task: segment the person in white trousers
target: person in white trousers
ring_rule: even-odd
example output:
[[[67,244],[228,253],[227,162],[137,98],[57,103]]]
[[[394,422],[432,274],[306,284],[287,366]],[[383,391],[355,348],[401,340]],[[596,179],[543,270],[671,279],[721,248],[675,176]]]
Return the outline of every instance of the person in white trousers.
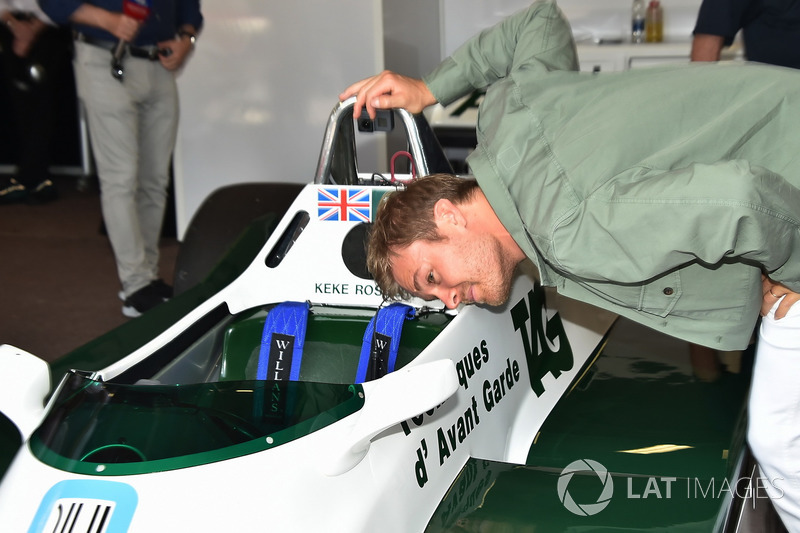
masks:
[[[797,302],[798,295],[779,285],[774,285],[765,280],[762,313],[767,310],[761,321],[749,402],[748,440],[761,470],[761,482],[758,486],[767,492],[787,530],[791,532],[800,532],[800,306]]]

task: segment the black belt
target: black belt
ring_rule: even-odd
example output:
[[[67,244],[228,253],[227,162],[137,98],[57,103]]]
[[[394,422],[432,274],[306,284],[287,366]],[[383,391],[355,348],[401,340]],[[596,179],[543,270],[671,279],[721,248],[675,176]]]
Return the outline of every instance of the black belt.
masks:
[[[157,61],[161,53],[157,46],[137,47],[128,45],[127,50],[130,55],[134,57],[146,59],[152,61]],[[113,52],[117,46],[116,42],[95,38],[80,32],[74,32],[74,40],[82,42],[108,50]]]

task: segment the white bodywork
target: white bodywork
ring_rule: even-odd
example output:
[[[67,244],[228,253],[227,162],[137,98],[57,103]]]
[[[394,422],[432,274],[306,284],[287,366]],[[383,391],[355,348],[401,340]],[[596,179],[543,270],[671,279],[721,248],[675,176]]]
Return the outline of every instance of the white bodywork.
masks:
[[[571,318],[562,320],[556,314],[557,295],[549,293],[548,308],[539,306],[544,293],[527,274],[518,275],[508,304],[497,308],[465,306],[413,362],[392,374],[363,385],[365,404],[359,411],[329,426],[272,449],[224,461],[179,469],[126,476],[94,475],[76,475],[43,464],[24,445],[0,485],[0,521],[3,531],[52,532],[72,521],[73,532],[234,531],[422,531],[469,456],[522,464],[539,427],[587,360],[595,353],[613,317],[586,306],[564,314]],[[98,373],[106,382],[145,358],[219,304],[226,301],[231,313],[286,300],[310,300],[315,304],[377,308],[382,302],[373,282],[352,275],[341,260],[342,238],[359,222],[320,220],[319,189],[354,191],[361,188],[310,184],[304,189],[256,259],[238,279],[145,346]],[[268,269],[263,262],[296,211],[308,211],[310,221],[280,266]],[[26,437],[40,416],[45,389],[38,387],[39,405],[29,399],[12,414]],[[532,389],[528,361],[541,361],[538,393]],[[0,365],[20,365],[6,346]],[[99,509],[106,515],[102,531],[92,519]],[[12,402],[0,396],[3,408]],[[33,356],[18,356],[29,363]]]

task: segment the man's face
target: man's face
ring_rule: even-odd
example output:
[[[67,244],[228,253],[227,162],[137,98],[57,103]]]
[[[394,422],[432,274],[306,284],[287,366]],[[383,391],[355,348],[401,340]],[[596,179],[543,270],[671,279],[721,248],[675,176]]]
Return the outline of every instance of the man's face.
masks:
[[[395,279],[406,291],[425,300],[439,299],[449,308],[456,308],[459,304],[480,303],[499,306],[508,299],[516,263],[510,260],[503,254],[497,241],[489,236],[478,238],[462,233],[453,233],[441,241],[416,241],[407,247],[395,251],[392,261],[392,272]]]

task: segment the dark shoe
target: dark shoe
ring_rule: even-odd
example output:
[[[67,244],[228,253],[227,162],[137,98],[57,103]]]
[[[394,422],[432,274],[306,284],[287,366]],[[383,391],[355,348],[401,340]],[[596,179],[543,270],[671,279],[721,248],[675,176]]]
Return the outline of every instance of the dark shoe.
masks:
[[[150,285],[154,286],[155,289],[163,298],[168,299],[172,298],[173,294],[173,288],[160,279],[158,279],[151,282]],[[118,294],[119,299],[124,302],[126,298],[124,291],[120,290]]]
[[[55,186],[50,179],[45,179],[39,183],[36,187],[29,191],[29,201],[33,203],[46,203],[57,199],[59,195]]]
[[[158,279],[151,282],[150,286],[154,287],[158,294],[164,298],[169,299],[173,297],[173,287],[167,284],[161,279]]]
[[[128,317],[134,318],[164,302],[168,299],[162,296],[158,287],[151,283],[127,297],[124,301],[122,309],[122,314]]]
[[[0,204],[5,204],[18,202],[23,200],[27,197],[28,192],[24,186],[11,177],[5,176],[0,178]]]

